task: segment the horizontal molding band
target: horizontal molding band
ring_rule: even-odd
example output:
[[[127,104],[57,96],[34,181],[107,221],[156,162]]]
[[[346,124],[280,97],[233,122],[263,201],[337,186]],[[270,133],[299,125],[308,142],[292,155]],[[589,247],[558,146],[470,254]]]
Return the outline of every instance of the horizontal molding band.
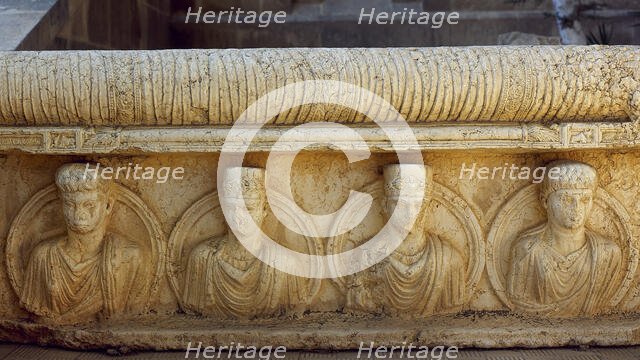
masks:
[[[640,48],[631,46],[517,46],[513,47],[478,47],[315,49],[239,49],[205,50],[24,52],[0,52],[0,126],[172,126],[231,125],[256,99],[274,89],[305,80],[337,80],[356,85],[375,93],[391,104],[411,123],[456,122],[548,122],[603,121],[622,122],[640,118]],[[372,121],[359,113],[336,106],[321,104],[305,106],[282,112],[272,120],[274,125],[289,125],[321,120],[333,120],[345,123],[366,123]]]
[[[62,346],[82,350],[110,347],[126,347],[131,350],[174,350],[185,351],[189,341],[196,345],[201,341],[204,346],[228,346],[233,343],[251,344],[256,347],[278,345],[291,349],[358,350],[361,342],[365,344],[408,346],[410,341],[416,346],[450,346],[484,348],[524,347],[528,348],[574,346],[578,345],[595,346],[620,346],[637,345],[640,341],[640,327],[637,316],[630,315],[591,319],[549,319],[542,321],[538,318],[486,312],[477,312],[471,321],[468,316],[445,315],[423,320],[401,321],[385,319],[351,321],[339,316],[328,319],[313,314],[308,316],[316,321],[289,319],[285,321],[264,321],[253,325],[236,321],[212,321],[206,318],[198,319],[191,317],[159,317],[151,320],[137,319],[135,325],[124,324],[84,325],[81,331],[74,327],[70,327],[5,320],[0,320],[0,341]]]
[[[20,151],[30,153],[53,154],[159,153],[208,152],[220,152],[230,128],[213,127],[185,128],[157,127],[152,128],[66,127],[0,127],[0,152]],[[548,126],[533,124],[503,125],[448,125],[414,126],[412,129],[418,144],[404,140],[397,144],[397,149],[443,150],[492,149],[516,149],[549,150],[640,148],[640,137],[634,123],[568,123]],[[293,133],[274,147],[279,138],[291,128],[279,127],[266,127],[258,131],[249,148],[251,152],[290,151],[294,143],[304,145],[306,149],[321,151],[336,149],[327,144],[331,142],[345,144],[347,149],[381,152],[395,151],[393,147],[381,128],[369,126],[351,127],[366,143],[366,147],[355,145],[358,139],[347,136],[345,132],[329,131],[324,128],[311,129],[303,133]]]

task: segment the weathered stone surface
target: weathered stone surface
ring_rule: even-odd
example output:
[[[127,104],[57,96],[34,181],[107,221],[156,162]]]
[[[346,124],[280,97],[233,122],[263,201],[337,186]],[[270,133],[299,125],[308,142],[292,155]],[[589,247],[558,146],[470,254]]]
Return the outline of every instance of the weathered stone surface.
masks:
[[[357,85],[373,92],[389,102],[411,123],[481,121],[511,122],[624,121],[630,119],[637,108],[640,73],[639,50],[633,47],[472,47],[468,48],[394,49],[281,49],[124,52],[84,52],[4,53],[0,62],[0,107],[3,125],[175,126],[204,125],[229,125],[252,103],[267,92],[285,85],[305,80],[338,80]],[[321,119],[352,123],[367,122],[361,114],[324,106],[313,106],[307,111],[287,111],[273,119],[274,124],[298,124]]]
[[[102,154],[171,153],[194,152],[215,153],[221,151],[228,128],[140,127],[117,128],[109,127],[0,127],[0,149],[7,151],[17,150],[29,153],[58,154]],[[572,123],[543,125],[527,124],[483,125],[479,127],[467,124],[461,125],[439,125],[424,127],[416,126],[413,130],[417,140],[418,148],[426,150],[481,149],[499,149],[521,148],[534,150],[557,149],[602,149],[637,148],[640,144],[636,122]],[[292,139],[289,144],[304,143],[308,150],[330,150],[330,146],[324,142],[341,138],[352,150],[362,149],[359,145],[349,143],[356,138],[344,134],[318,129],[309,137]],[[264,152],[288,149],[288,141],[275,145],[278,140],[289,128],[285,126],[261,128],[250,146],[251,152]],[[366,140],[369,150],[373,152],[393,151],[393,147],[382,130],[370,127],[359,127],[354,130]]]
[[[357,338],[352,323],[362,316],[362,310],[352,319],[344,313],[335,328],[326,324],[320,333],[315,333],[314,319],[329,319],[346,306],[348,284],[339,279],[321,281],[305,305],[316,317],[302,316],[302,323],[309,327],[305,331],[291,330],[291,316],[278,316],[275,321],[283,327],[283,332],[274,333],[270,325],[268,337],[263,322],[248,323],[238,333],[212,326],[211,318],[190,317],[176,313],[179,308],[177,301],[187,268],[173,261],[187,264],[191,248],[224,230],[224,219],[216,207],[216,196],[209,193],[214,190],[215,155],[194,154],[186,155],[131,156],[116,158],[100,158],[100,162],[123,165],[133,161],[145,166],[184,165],[187,182],[173,181],[167,184],[127,180],[119,181],[119,187],[135,189],[140,211],[130,213],[124,193],[117,193],[119,205],[113,208],[115,217],[110,222],[113,229],[127,229],[140,249],[152,249],[149,234],[139,217],[156,217],[161,229],[160,239],[169,237],[168,250],[167,264],[177,264],[176,271],[161,267],[156,296],[150,298],[149,311],[168,315],[160,333],[154,315],[139,315],[128,321],[102,319],[97,322],[79,318],[81,325],[59,328],[56,321],[32,317],[22,310],[4,273],[1,282],[4,306],[0,308],[8,329],[24,329],[5,333],[5,339],[40,341],[46,343],[83,348],[114,346],[119,343],[136,348],[179,348],[184,346],[182,340],[205,339],[223,344],[242,333],[242,338],[252,343],[272,341],[298,347],[353,347]],[[523,214],[523,223],[516,228],[506,222],[508,231],[525,230],[544,218],[536,194],[536,186],[524,180],[498,181],[458,179],[460,166],[472,158],[481,166],[502,166],[505,162],[533,166],[542,165],[553,159],[562,158],[562,154],[516,154],[495,149],[491,155],[456,151],[425,153],[425,160],[434,170],[434,180],[437,186],[429,213],[436,223],[429,226],[430,232],[447,236],[463,250],[465,267],[470,275],[475,273],[469,259],[486,260],[489,269],[497,269],[494,261],[508,260],[511,247],[494,239],[496,233],[513,241],[517,238],[501,231],[503,219],[513,219],[514,214]],[[497,288],[510,273],[508,264],[500,271],[492,271],[471,282],[465,293],[469,296],[462,307],[466,316],[454,315],[461,326],[439,333],[429,321],[419,330],[425,340],[470,346],[543,346],[573,344],[637,344],[632,320],[627,330],[618,319],[605,326],[601,316],[592,321],[569,323],[545,316],[531,316],[523,323],[518,317],[501,321],[510,305]],[[74,160],[70,157],[8,154],[3,161],[2,185],[6,195],[2,210],[13,223],[9,241],[3,250],[10,261],[9,274],[13,277],[26,266],[10,265],[19,259],[24,263],[32,256],[27,249],[44,240],[62,224],[61,204],[55,198],[55,188],[50,185],[58,165]],[[626,174],[639,170],[640,161],[634,153],[611,150],[573,152],[570,158],[589,163],[598,170],[600,187],[594,212],[589,221],[589,228],[609,236],[622,250],[622,263],[627,275],[635,273],[631,267],[637,256],[631,249],[637,244],[637,195],[640,191],[640,185]],[[346,237],[350,241],[366,240],[368,232],[375,231],[383,220],[380,169],[392,160],[387,154],[381,154],[351,170],[334,154],[308,154],[301,157],[293,169],[295,195],[305,207],[325,211],[341,204],[346,196],[342,189],[356,189],[374,194],[377,209],[362,230]],[[632,280],[618,289],[628,289],[624,299],[611,311],[634,313],[638,302],[638,276],[632,275]],[[377,321],[364,327],[377,341],[399,339],[388,323]],[[468,330],[468,316],[487,310],[501,310],[486,315],[475,332]],[[329,190],[319,194],[304,185],[307,177],[322,179]],[[470,225],[473,217],[477,218],[475,245],[469,231],[450,230]],[[47,200],[37,191],[43,188],[54,199],[46,209],[38,210],[37,204]],[[267,215],[266,227],[273,234],[280,233],[272,215]],[[263,166],[265,157],[253,153],[248,160],[255,166]],[[290,245],[300,244],[301,236],[280,238]],[[296,342],[284,328],[305,335]],[[341,326],[349,329],[353,340],[345,341]],[[29,208],[36,212],[15,216],[21,208]],[[181,234],[182,242],[177,242],[178,227],[189,231]],[[405,327],[416,321],[393,320]],[[485,259],[480,246],[485,246],[490,255]],[[9,223],[4,222],[3,233],[8,231]],[[184,331],[172,328],[183,323]],[[148,330],[136,327],[148,323]],[[168,277],[177,286],[168,286]],[[16,245],[25,250],[16,253]],[[515,196],[526,200],[510,200]],[[142,250],[148,256],[152,250]]]
[[[4,321],[0,322],[3,335],[0,339],[26,343],[38,342],[43,345],[55,345],[78,349],[123,348],[127,351],[144,350],[185,350],[188,343],[219,344],[241,343],[257,346],[285,346],[289,349],[348,350],[359,349],[360,342],[400,346],[408,340],[423,346],[441,346],[447,344],[464,348],[499,348],[520,347],[529,348],[555,346],[575,346],[582,344],[593,346],[622,346],[638,343],[638,317],[613,317],[596,321],[587,319],[550,321],[502,314],[479,314],[440,316],[427,320],[402,321],[376,318],[354,320],[340,316],[330,318],[312,315],[303,320],[271,321],[258,323],[216,322],[199,318],[158,318],[136,319],[137,327],[134,331],[129,324],[118,324],[79,330],[75,328]]]
[[[0,169],[0,256],[5,259],[0,270],[0,339],[81,348],[181,349],[191,340],[223,345],[231,341],[255,344],[277,343],[292,348],[351,349],[364,340],[395,344],[411,338],[420,343],[486,347],[638,344],[640,216],[640,166],[638,125],[640,107],[638,49],[631,47],[508,47],[504,48],[261,50],[46,53],[4,53],[0,68]],[[390,102],[410,123],[419,142],[400,144],[421,152],[424,163],[402,164],[386,136],[369,121],[338,106],[314,105],[311,111],[286,111],[258,134],[236,177],[216,171],[229,126],[255,99],[278,86],[309,79],[346,81],[365,87]],[[267,265],[240,244],[238,235],[258,239],[257,228],[288,249],[314,256],[346,252],[370,241],[391,219],[398,203],[408,209],[399,216],[408,220],[414,210],[418,221],[406,223],[407,237],[386,259],[360,272],[334,278],[300,278]],[[371,195],[371,208],[358,227],[325,237],[296,233],[277,219],[281,210],[302,227],[311,227],[293,209],[299,207],[315,214],[337,213],[331,228],[341,229],[363,204],[347,202],[351,190]],[[183,167],[184,177],[161,182],[129,177],[102,181],[82,176],[88,162],[117,167]],[[327,142],[342,142],[351,150],[364,150],[348,132],[319,128],[307,133],[293,126],[315,120],[333,120],[351,125],[366,141],[372,153],[366,160],[350,163]],[[560,178],[533,183],[529,177],[469,178],[463,171],[471,167],[506,168],[511,164],[532,169],[543,166],[560,169]],[[285,159],[267,160],[272,146],[284,134],[290,137],[275,150],[289,154],[297,143],[309,146],[294,159],[291,176],[293,200],[283,196],[286,182],[276,174],[288,174]],[[241,197],[249,206],[248,216],[225,216],[223,207],[237,207]],[[274,175],[277,197],[266,206],[265,184]],[[264,171],[273,164],[275,173]]]

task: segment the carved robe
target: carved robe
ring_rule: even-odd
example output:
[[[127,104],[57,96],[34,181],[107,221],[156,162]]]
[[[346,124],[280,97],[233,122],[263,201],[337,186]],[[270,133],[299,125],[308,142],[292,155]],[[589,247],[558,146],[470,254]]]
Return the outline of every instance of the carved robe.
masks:
[[[377,266],[373,272],[363,272],[357,275],[355,292],[350,293],[347,306],[356,309],[366,311],[381,311],[387,314],[411,316],[426,316],[442,311],[453,309],[463,304],[465,296],[466,278],[466,267],[460,252],[438,236],[434,234],[427,233],[419,236],[424,236],[424,248],[414,254],[402,254],[397,250]]]
[[[264,316],[274,316],[285,313],[289,309],[298,305],[304,305],[304,295],[300,292],[304,287],[303,280],[278,271],[256,258],[240,244],[231,244],[238,241],[232,233],[219,237],[206,240],[193,249],[188,260],[183,295],[183,305],[187,311],[222,319],[249,318]]]
[[[520,237],[512,251],[512,265],[508,280],[508,293],[513,302],[525,310],[551,314],[559,316],[592,315],[605,311],[609,302],[616,291],[622,275],[622,255],[618,245],[587,229],[585,233],[587,241],[583,247],[566,256],[559,253],[551,247],[547,234],[548,229],[546,224],[531,230]]]
[[[127,312],[132,301],[132,290],[136,285],[136,279],[139,267],[139,250],[136,245],[109,233],[105,238],[102,251],[95,257],[78,262],[66,253],[61,245],[65,241],[64,237],[41,243],[34,249],[29,259],[25,275],[21,298],[22,305],[32,312],[42,317],[55,319],[59,322],[71,322],[88,319],[100,313],[107,317]]]

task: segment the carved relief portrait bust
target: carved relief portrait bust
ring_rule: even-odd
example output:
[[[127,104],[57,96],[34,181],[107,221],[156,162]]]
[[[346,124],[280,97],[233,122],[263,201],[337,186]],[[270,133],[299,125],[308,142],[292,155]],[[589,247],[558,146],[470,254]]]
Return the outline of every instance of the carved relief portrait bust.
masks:
[[[423,165],[388,165],[383,168],[384,178],[383,212],[388,218],[396,207],[401,189],[406,187],[417,196],[409,199],[404,208],[419,212],[416,222],[408,229],[409,233],[399,247],[386,259],[369,270],[364,271],[354,276],[348,291],[347,308],[370,312],[382,312],[389,315],[425,316],[459,307],[465,302],[466,273],[467,267],[462,252],[447,238],[430,232],[426,225],[429,217],[424,215],[434,187],[431,168]],[[427,183],[415,182],[412,174],[423,173]],[[401,181],[400,174],[401,169],[407,174],[406,181]],[[419,195],[424,191],[425,195],[424,202]],[[401,216],[407,218],[411,210]],[[409,224],[407,220],[396,225]]]
[[[111,184],[97,177],[85,176],[85,164],[66,164],[59,168],[55,176],[55,181],[62,203],[62,209],[67,231],[62,235],[43,240],[34,248],[28,258],[20,299],[25,308],[39,316],[51,319],[61,323],[74,322],[90,319],[98,314],[108,317],[125,312],[128,307],[132,290],[136,285],[141,254],[137,245],[118,235],[107,230],[109,220],[115,201],[111,189]]]
[[[246,249],[227,225],[225,232],[202,241],[191,250],[188,256],[182,287],[176,285],[183,309],[189,312],[220,319],[246,319],[286,314],[289,309],[306,305],[306,293],[303,279],[291,276],[265,264]],[[225,187],[240,186],[251,218],[239,214],[230,220],[236,222],[234,227],[246,237],[259,237],[260,233],[249,233],[248,222],[254,221],[261,227],[267,214],[267,204],[265,188],[265,170],[260,168],[242,167],[241,172],[241,179],[235,179],[229,175],[231,171],[227,171],[223,183]],[[242,206],[241,199],[231,197],[225,189],[219,189],[220,200],[224,205],[232,208]],[[179,235],[174,234],[171,239],[176,239]]]
[[[262,263],[244,248],[229,229],[224,235],[207,239],[193,249],[189,257],[187,265],[184,291],[182,295],[184,307],[189,311],[222,318],[233,317],[251,316],[260,312],[258,308],[264,298],[258,296],[261,289],[269,289],[261,282],[265,279],[263,273],[264,267]],[[243,193],[247,195],[246,202],[247,208],[260,225],[264,219],[266,202],[266,196],[264,190],[264,170],[256,168],[243,168],[241,181],[234,179],[225,180],[225,184],[231,186],[235,183],[242,184]],[[221,199],[229,206],[240,206],[241,199],[230,198],[223,195]],[[235,218],[239,229],[243,229],[242,223],[254,219]]]
[[[548,313],[560,316],[593,315],[607,310],[610,300],[616,293],[625,270],[621,248],[617,243],[589,229],[586,225],[592,210],[598,184],[596,169],[587,164],[575,161],[561,160],[548,164],[548,174],[542,184],[540,195],[540,201],[547,214],[547,221],[520,234],[511,249],[511,264],[507,279],[507,295],[517,308],[527,311]],[[554,175],[553,168],[559,169]]]

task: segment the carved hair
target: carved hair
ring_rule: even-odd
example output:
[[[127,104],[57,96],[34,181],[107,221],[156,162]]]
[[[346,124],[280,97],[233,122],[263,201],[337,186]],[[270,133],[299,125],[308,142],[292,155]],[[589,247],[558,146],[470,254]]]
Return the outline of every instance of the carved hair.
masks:
[[[551,162],[547,166],[546,178],[542,184],[541,194],[541,198],[544,202],[551,193],[561,189],[572,189],[576,190],[581,189],[596,191],[598,185],[597,172],[592,166],[581,162],[570,160],[560,160]],[[552,177],[549,176],[553,168],[558,168],[559,170],[554,171],[555,175]]]
[[[56,171],[55,182],[58,188],[62,193],[99,191],[103,195],[108,196],[110,192],[110,182],[103,180],[98,176],[94,176],[94,171],[86,171],[87,167],[87,164],[77,163],[70,163],[62,166]],[[95,169],[95,166],[90,166],[90,169]]]
[[[427,199],[430,195],[433,188],[432,177],[433,172],[430,166],[417,164],[394,164],[385,166],[383,170],[384,178],[384,190],[386,198],[399,198],[401,189],[408,189],[408,195],[411,197],[418,192],[424,191],[424,198]],[[419,180],[422,174],[424,177],[424,181]],[[401,177],[401,171],[403,172],[404,178]]]

